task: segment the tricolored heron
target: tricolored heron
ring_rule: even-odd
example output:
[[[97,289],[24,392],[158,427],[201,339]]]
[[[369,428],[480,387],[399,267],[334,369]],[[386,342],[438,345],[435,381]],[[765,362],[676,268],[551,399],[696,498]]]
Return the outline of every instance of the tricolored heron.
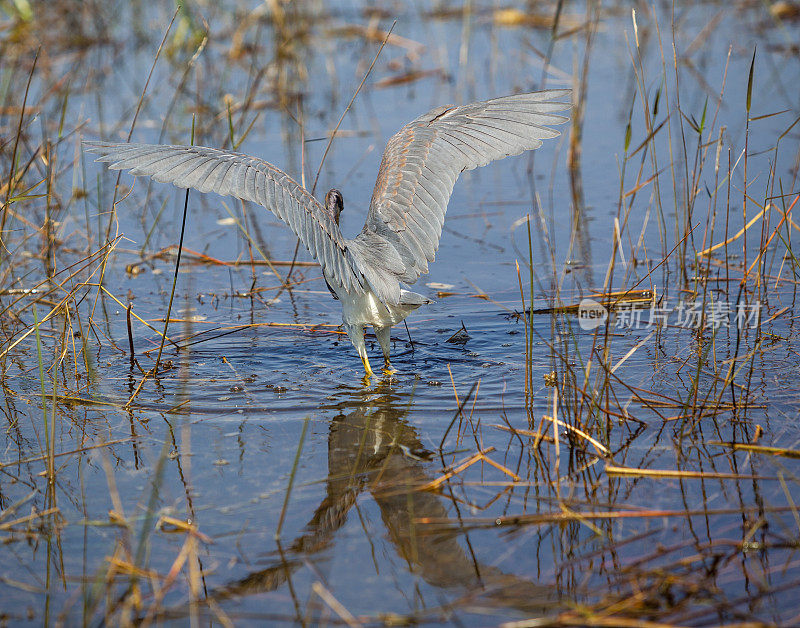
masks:
[[[571,106],[559,100],[569,96],[570,90],[549,90],[497,98],[461,106],[448,105],[435,108],[403,127],[387,144],[363,229],[354,239],[343,238],[338,225],[344,202],[339,190],[329,190],[323,204],[280,169],[260,159],[233,152],[204,147],[123,143],[86,142],[87,150],[100,155],[97,161],[106,162],[109,168],[152,177],[156,181],[259,203],[286,222],[320,264],[331,294],[342,303],[344,328],[360,357],[367,376],[374,375],[367,356],[364,335],[366,326],[372,325],[383,352],[385,371],[390,369],[390,329],[430,299],[402,288],[417,281],[435,258],[449,197],[460,173],[541,146],[542,140],[559,136],[559,131],[548,127],[564,123],[569,118],[558,114]]]

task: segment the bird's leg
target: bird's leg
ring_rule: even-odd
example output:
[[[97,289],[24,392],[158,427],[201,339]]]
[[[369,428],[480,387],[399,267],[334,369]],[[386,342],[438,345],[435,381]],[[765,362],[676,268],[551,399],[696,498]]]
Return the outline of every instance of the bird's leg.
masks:
[[[351,325],[347,323],[344,323],[344,327],[352,343],[356,349],[361,360],[365,371],[365,378],[369,378],[374,376],[374,373],[371,368],[367,355],[364,337],[364,331],[365,329],[363,325]]]
[[[374,331],[382,350],[384,358],[384,366],[383,371],[388,374],[396,372],[391,366],[390,361],[390,336],[391,326],[382,327],[378,326],[373,326]]]
[[[361,361],[365,370],[365,378],[368,379],[375,376],[375,375],[371,368],[365,348],[360,354]]]

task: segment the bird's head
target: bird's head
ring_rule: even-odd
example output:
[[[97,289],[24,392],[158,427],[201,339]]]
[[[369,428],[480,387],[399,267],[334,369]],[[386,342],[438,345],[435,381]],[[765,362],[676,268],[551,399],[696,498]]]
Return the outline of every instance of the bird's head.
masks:
[[[327,192],[325,199],[325,204],[328,211],[332,214],[337,225],[339,224],[339,217],[343,209],[343,198],[341,192],[336,189],[332,189]]]

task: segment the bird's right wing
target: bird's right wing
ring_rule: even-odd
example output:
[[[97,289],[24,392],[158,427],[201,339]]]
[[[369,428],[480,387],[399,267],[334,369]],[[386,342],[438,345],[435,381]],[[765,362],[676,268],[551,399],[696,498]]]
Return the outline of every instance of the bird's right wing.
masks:
[[[554,100],[568,97],[571,90],[548,90],[497,98],[456,107],[448,106],[436,108],[405,126],[389,140],[385,150],[365,225],[349,246],[360,265],[362,272],[383,302],[397,303],[400,296],[399,282],[414,283],[422,273],[428,273],[428,262],[432,262],[438,246],[448,201],[457,178],[462,171],[485,165],[492,161],[540,147],[543,139],[556,137],[560,132],[548,127],[566,122],[569,118],[558,114],[570,108],[570,103]]]
[[[205,193],[210,192],[254,202],[268,209],[287,224],[321,265],[328,279],[350,292],[363,290],[364,278],[358,270],[335,220],[327,208],[284,172],[263,160],[237,153],[197,146],[181,146],[96,142],[84,142],[87,151],[101,155],[96,161],[107,163],[111,170],[128,170],[135,176],[149,176],[158,182],[171,183],[180,188],[191,188]]]

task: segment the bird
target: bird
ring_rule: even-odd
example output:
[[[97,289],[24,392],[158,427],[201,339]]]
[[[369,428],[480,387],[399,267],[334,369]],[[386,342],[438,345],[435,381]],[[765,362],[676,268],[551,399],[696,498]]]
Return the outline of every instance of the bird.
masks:
[[[286,223],[321,266],[323,277],[333,297],[342,304],[343,327],[362,361],[366,380],[375,376],[368,358],[364,334],[367,326],[372,326],[384,356],[384,373],[393,373],[390,360],[390,329],[431,299],[402,287],[415,283],[434,261],[451,192],[460,173],[514,155],[541,147],[543,140],[561,135],[554,127],[568,121],[570,89],[553,89],[505,96],[458,106],[438,106],[407,124],[388,140],[362,230],[353,239],[343,237],[338,224],[345,202],[339,189],[329,190],[322,203],[286,173],[262,159],[226,150],[197,146],[84,141],[85,149],[112,170],[123,170],[180,188],[233,197],[261,205]]]

